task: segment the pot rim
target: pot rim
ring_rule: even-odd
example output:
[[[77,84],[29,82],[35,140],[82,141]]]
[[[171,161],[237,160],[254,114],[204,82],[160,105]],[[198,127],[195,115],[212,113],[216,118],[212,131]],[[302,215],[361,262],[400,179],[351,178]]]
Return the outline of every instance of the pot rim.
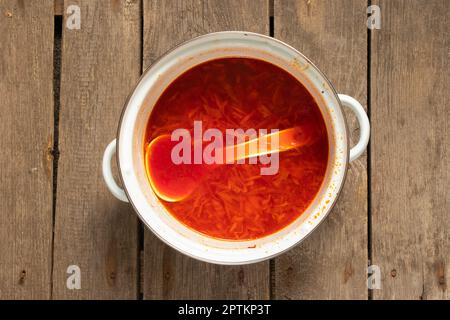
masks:
[[[324,73],[307,57],[295,48],[288,44],[278,39],[262,34],[244,31],[221,31],[217,32],[213,32],[201,35],[180,43],[166,51],[151,63],[142,73],[125,100],[119,119],[116,135],[117,143],[116,160],[119,174],[118,175],[130,204],[141,221],[154,235],[165,243],[179,252],[185,255],[198,260],[210,263],[225,265],[243,265],[256,263],[274,258],[282,254],[300,244],[311,235],[328,216],[336,204],[344,186],[349,166],[350,141],[347,120],[343,110],[341,101],[335,88],[332,83]],[[255,259],[236,261],[231,262],[205,258],[202,256],[198,256],[179,248],[158,233],[154,229],[144,217],[138,209],[126,186],[122,168],[120,164],[120,134],[123,123],[125,113],[130,105],[130,100],[143,80],[157,63],[169,54],[186,45],[204,38],[220,35],[222,34],[232,34],[259,37],[271,41],[288,48],[294,52],[307,62],[325,81],[337,102],[337,107],[340,111],[343,118],[343,124],[346,137],[345,145],[346,147],[346,154],[342,179],[328,208],[321,216],[317,223],[306,234],[293,244],[279,251],[261,258]]]

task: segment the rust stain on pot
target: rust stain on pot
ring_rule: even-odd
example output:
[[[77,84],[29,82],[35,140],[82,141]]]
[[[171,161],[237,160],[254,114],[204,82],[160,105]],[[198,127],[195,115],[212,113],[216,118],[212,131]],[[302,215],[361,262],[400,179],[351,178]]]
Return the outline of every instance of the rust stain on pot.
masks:
[[[303,64],[296,58],[295,58],[291,61],[290,66],[292,67],[298,71],[301,72],[303,72],[309,68],[309,63]]]

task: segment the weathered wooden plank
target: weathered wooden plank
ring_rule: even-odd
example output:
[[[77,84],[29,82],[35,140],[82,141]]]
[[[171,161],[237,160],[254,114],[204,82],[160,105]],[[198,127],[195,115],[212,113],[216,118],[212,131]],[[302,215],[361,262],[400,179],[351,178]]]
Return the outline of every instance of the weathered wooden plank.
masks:
[[[54,15],[62,15],[64,10],[64,0],[54,0]]]
[[[296,248],[275,259],[275,277],[274,298],[281,299],[367,299],[366,273],[367,263],[367,179],[366,156],[363,156],[350,165],[343,191],[337,204],[324,223],[315,231],[313,235]],[[335,86],[338,92],[352,95],[364,105],[366,101],[367,71],[366,64],[367,55],[366,0],[327,1],[310,0],[306,1],[275,1],[274,24],[276,37],[294,46],[311,59],[324,71]],[[347,119],[353,142],[358,138],[356,119],[348,112]]]
[[[0,2],[0,95],[1,99],[0,110],[2,123],[0,127],[0,220],[0,299],[48,299],[50,295],[52,244],[52,183],[53,161],[52,157],[53,137],[53,96],[52,89],[53,67],[53,1],[39,1],[28,2],[8,0]]]
[[[450,204],[449,200],[450,168],[449,154],[450,134],[450,99],[449,95],[450,77],[450,25],[448,21],[450,2],[446,0],[430,0],[425,4],[420,1],[396,1],[377,1],[381,11],[381,30],[372,31],[372,80],[371,84],[372,100],[372,168],[372,241],[373,263],[380,266],[382,274],[382,288],[374,293],[374,299],[449,299],[448,278],[450,271]]]
[[[101,159],[105,147],[115,136],[120,113],[127,95],[132,89],[140,74],[140,40],[141,21],[139,1],[65,1],[65,9],[70,4],[79,5],[81,14],[81,29],[67,29],[65,16],[63,26],[61,100],[59,142],[60,156],[58,170],[54,264],[54,298],[136,298],[138,294],[137,284],[138,280],[137,219],[130,206],[115,199],[106,188],[101,173]],[[66,286],[68,265],[78,265],[81,270],[81,290],[69,290]]]
[[[144,298],[162,298],[167,299],[179,298],[198,299],[207,298],[216,299],[220,298],[263,299],[269,298],[269,262],[246,266],[220,266],[199,262],[178,253],[158,240],[150,231],[146,230],[144,247],[145,251],[144,274]],[[196,36],[210,32],[225,30],[244,30],[268,34],[269,30],[268,4],[267,0],[227,1],[219,0],[211,1],[154,0],[144,2],[144,68],[148,67],[156,58],[175,45]]]

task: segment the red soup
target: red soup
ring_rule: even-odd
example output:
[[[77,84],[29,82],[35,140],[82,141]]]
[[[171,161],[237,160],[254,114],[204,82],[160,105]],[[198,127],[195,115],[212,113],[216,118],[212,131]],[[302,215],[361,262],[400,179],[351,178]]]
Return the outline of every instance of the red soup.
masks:
[[[208,170],[191,194],[180,201],[169,202],[161,199],[162,203],[175,218],[188,227],[210,237],[231,240],[248,240],[264,237],[280,230],[299,218],[315,198],[323,182],[327,166],[329,145],[324,119],[315,100],[303,85],[286,71],[272,64],[259,60],[247,58],[223,58],[206,62],[194,67],[175,79],[159,98],[150,116],[146,129],[144,151],[147,152],[149,143],[158,136],[172,133],[174,129],[183,128],[193,131],[194,121],[202,121],[203,129],[216,128],[223,132],[227,129],[277,129],[281,130],[298,126],[307,126],[313,130],[314,139],[307,145],[279,153],[279,171],[273,175],[261,175],[262,164],[238,163],[218,165],[212,170]],[[192,166],[205,166],[208,164],[192,164]]]

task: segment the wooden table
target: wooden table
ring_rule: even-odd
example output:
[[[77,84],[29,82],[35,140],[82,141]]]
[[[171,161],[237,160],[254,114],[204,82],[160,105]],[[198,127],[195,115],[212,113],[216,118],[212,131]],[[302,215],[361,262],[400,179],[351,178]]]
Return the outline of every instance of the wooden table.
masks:
[[[368,0],[299,0],[295,1],[269,0],[150,0],[106,1],[98,0],[36,1],[0,0],[0,180],[0,298],[68,299],[79,298],[170,299],[174,298],[319,299],[449,299],[448,279],[450,272],[449,129],[450,103],[450,0],[369,0],[381,8],[381,29],[370,30],[366,27]],[[119,202],[106,189],[100,172],[103,149],[114,136],[124,101],[143,71],[159,56],[171,47],[195,36],[219,30],[246,30],[274,36],[292,45],[309,57],[327,74],[339,92],[352,95],[365,104],[371,120],[372,133],[369,151],[350,166],[344,190],[334,210],[316,232],[301,245],[271,261],[236,267],[211,265],[190,259],[169,248],[143,228],[130,206]],[[367,288],[367,265],[377,265],[381,272],[381,290]],[[81,289],[68,289],[66,285],[69,265],[78,265],[81,272]],[[67,7],[73,4],[80,6],[81,29],[68,29]],[[349,114],[349,124],[354,140],[358,135],[356,120]]]

